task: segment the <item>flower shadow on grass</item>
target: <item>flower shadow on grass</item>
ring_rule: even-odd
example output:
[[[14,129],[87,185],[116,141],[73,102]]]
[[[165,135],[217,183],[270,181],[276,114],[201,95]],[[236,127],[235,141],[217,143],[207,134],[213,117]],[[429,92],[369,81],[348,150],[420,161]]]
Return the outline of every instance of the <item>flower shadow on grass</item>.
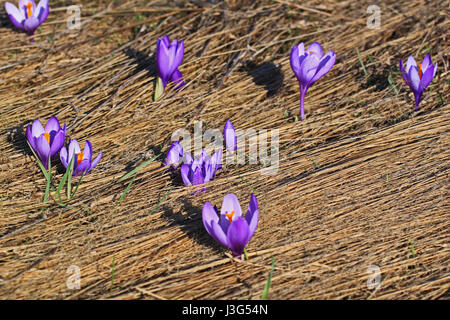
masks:
[[[199,244],[213,249],[218,254],[222,254],[225,249],[212,238],[206,231],[203,225],[202,216],[202,207],[194,206],[186,197],[183,201],[182,209],[178,212],[174,212],[172,207],[166,206],[162,207],[163,212],[162,216],[168,220],[172,224],[179,226],[182,231],[190,238]],[[185,214],[180,213],[185,211]]]
[[[247,61],[240,71],[245,71],[252,76],[254,83],[258,85],[264,86],[267,93],[267,97],[270,97],[276,94],[282,86],[284,78],[284,75],[281,71],[281,65],[276,66],[273,62],[265,62],[258,65],[251,61]]]

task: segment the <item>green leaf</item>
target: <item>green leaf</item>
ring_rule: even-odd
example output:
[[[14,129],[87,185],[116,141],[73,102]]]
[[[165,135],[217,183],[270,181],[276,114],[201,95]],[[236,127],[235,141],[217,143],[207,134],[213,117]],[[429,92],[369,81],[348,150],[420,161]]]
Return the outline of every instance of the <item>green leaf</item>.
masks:
[[[37,155],[27,140],[27,143],[36,159],[38,163],[38,164],[42,171],[44,175],[47,180],[49,179],[49,174],[45,168]]]
[[[133,175],[139,171],[152,162],[162,154],[159,154],[146,161],[128,173],[121,177],[118,181],[119,182],[123,181],[124,180]]]
[[[265,300],[267,298],[269,291],[271,283],[271,281],[275,265],[276,262],[275,257],[272,257],[272,261],[271,270],[269,274],[269,276],[266,283],[263,293],[261,297],[261,300]]]
[[[127,186],[120,198],[119,197],[118,203],[120,204],[121,202],[124,198],[131,187],[131,186],[133,183],[136,177],[136,175],[134,175],[131,181]]]
[[[156,81],[154,97],[154,101],[156,101],[163,95],[164,91],[164,87],[162,81],[160,77],[158,77]]]

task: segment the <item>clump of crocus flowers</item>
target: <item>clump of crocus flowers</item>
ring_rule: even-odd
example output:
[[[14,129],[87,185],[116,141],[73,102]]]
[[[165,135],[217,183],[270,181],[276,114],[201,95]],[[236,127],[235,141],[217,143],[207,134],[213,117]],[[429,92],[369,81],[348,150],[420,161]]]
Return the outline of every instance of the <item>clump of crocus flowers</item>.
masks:
[[[415,60],[411,55],[408,59],[406,65],[406,71],[404,67],[403,60],[404,59],[400,59],[400,70],[402,73],[403,78],[408,86],[410,87],[413,92],[415,99],[416,107],[416,111],[418,111],[421,98],[428,85],[432,82],[437,70],[437,61],[434,66],[431,60],[431,55],[427,54],[424,58],[421,64],[417,65]]]
[[[181,73],[178,69],[183,59],[184,53],[184,42],[174,39],[171,43],[168,36],[166,34],[165,36],[157,39],[156,56],[156,63],[160,84],[157,81],[157,86],[162,85],[162,88],[156,88],[155,93],[155,100],[157,100],[164,90],[169,82],[177,84],[177,89],[182,87],[185,83]]]
[[[205,150],[201,150],[199,157],[195,159],[193,157],[189,152],[184,152],[181,143],[178,141],[174,141],[170,147],[165,160],[164,165],[174,169],[180,167],[180,171],[183,182],[186,186],[191,186],[206,183],[214,179],[217,172],[221,167],[222,155],[222,149],[217,150],[210,158]]]
[[[235,257],[240,258],[244,251],[245,247],[252,237],[257,227],[259,220],[259,209],[257,200],[254,194],[251,194],[249,205],[244,218],[238,198],[234,194],[230,193],[225,196],[221,208],[220,214],[218,214],[217,208],[207,201],[204,205],[202,212],[202,218],[205,229],[215,240],[225,247],[229,248]]]
[[[37,28],[47,19],[49,12],[49,7],[48,0],[41,0],[37,6],[33,0],[20,0],[18,9],[14,4],[9,2],[5,2],[5,9],[8,15],[10,20],[14,26],[18,28],[26,31],[28,35],[32,36]]]
[[[35,120],[32,125],[27,126],[26,133],[27,141],[47,181],[46,189],[44,197],[44,202],[46,202],[49,196],[52,178],[51,171],[51,164],[57,153],[60,152],[60,159],[66,170],[66,171],[56,191],[57,194],[60,199],[60,192],[67,180],[67,195],[68,199],[72,198],[75,194],[81,181],[81,178],[74,192],[71,192],[71,177],[76,176],[85,175],[97,165],[101,159],[102,153],[99,154],[96,159],[92,161],[92,145],[87,139],[82,153],[77,140],[71,140],[68,150],[64,147],[64,143],[67,131],[65,124],[62,128],[57,118],[53,116],[48,121],[44,128],[39,120]]]
[[[304,109],[304,102],[305,96],[310,86],[319,79],[331,70],[335,63],[336,59],[336,54],[332,51],[328,51],[324,56],[322,47],[319,43],[314,42],[305,50],[303,42],[293,48],[290,55],[290,65],[298,80],[300,87],[300,106],[301,120],[304,120],[305,116]]]

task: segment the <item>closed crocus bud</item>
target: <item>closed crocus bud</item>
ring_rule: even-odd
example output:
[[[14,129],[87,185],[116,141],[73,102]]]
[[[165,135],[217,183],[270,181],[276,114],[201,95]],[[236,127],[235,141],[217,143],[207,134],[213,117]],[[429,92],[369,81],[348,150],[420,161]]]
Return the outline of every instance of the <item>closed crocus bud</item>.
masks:
[[[237,136],[234,128],[230,120],[228,120],[225,125],[224,130],[225,141],[226,145],[226,149],[230,151],[236,151],[237,149]]]
[[[183,155],[183,148],[179,141],[177,141],[172,143],[171,147],[170,147],[165,160],[164,163],[165,166],[170,166],[175,169],[178,167],[182,159]]]
[[[49,12],[49,7],[48,0],[41,0],[37,6],[33,0],[19,0],[19,9],[13,4],[5,1],[5,9],[13,25],[18,28],[26,31],[30,36],[34,34],[35,30],[47,19]]]
[[[424,58],[421,64],[417,65],[415,60],[411,55],[408,59],[406,65],[406,69],[405,71],[402,58],[400,61],[400,70],[402,73],[403,78],[406,83],[412,90],[415,98],[416,106],[416,111],[419,110],[419,106],[423,93],[427,87],[432,81],[436,73],[437,69],[437,62],[433,66],[431,59],[431,55],[427,54]]]
[[[31,147],[35,152],[41,162],[48,171],[48,165],[49,155],[52,159],[60,150],[64,144],[66,133],[66,125],[61,129],[58,119],[55,117],[51,117],[44,128],[39,120],[35,120],[32,125],[29,125],[26,130],[26,137]]]
[[[233,194],[227,194],[224,198],[219,216],[217,210],[209,201],[204,204],[202,212],[202,218],[205,229],[215,240],[225,247],[229,248],[232,252],[234,256],[240,259],[245,247],[252,237],[257,227],[259,220],[259,209],[257,200],[254,194],[252,194],[245,217],[243,217],[241,207],[238,198]]]
[[[74,157],[73,168],[73,176],[77,176],[84,175],[90,172],[99,162],[102,156],[102,152],[92,161],[92,145],[89,140],[86,140],[84,148],[82,153],[80,146],[77,141],[74,139],[69,142],[68,151],[64,146],[61,150],[60,155],[60,159],[63,166],[67,169],[73,156]]]
[[[329,51],[323,56],[323,49],[318,42],[312,43],[305,51],[303,42],[293,48],[290,55],[290,61],[291,67],[296,76],[299,83],[301,96],[300,105],[301,119],[304,120],[304,99],[308,89],[315,82],[331,70],[335,63],[336,59],[336,55],[333,51]]]
[[[183,41],[179,41],[176,39],[174,39],[171,44],[169,38],[166,34],[163,38],[158,38],[157,42],[156,55],[156,62],[158,74],[161,79],[164,89],[170,81],[178,84],[177,88],[181,87],[184,83],[182,76],[178,69],[183,59],[184,53],[184,45]]]

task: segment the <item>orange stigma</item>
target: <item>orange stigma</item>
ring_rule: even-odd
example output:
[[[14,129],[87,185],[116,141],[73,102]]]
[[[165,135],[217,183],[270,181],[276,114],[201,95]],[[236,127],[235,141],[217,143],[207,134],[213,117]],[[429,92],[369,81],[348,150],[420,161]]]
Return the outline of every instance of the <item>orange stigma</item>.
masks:
[[[82,162],[84,154],[85,153],[81,152],[75,155],[77,155],[77,165],[78,165]]]
[[[33,6],[33,4],[29,2],[28,2],[26,6],[27,10],[27,18],[31,17],[32,15],[32,10],[31,10]]]
[[[309,54],[313,53],[312,49],[310,52],[309,50]]]
[[[232,219],[235,213],[235,211],[232,211],[229,215],[226,211],[225,214],[227,218],[228,218],[230,223],[232,222]]]
[[[48,133],[44,133],[43,135],[49,144],[50,146],[50,134]]]
[[[419,64],[419,69],[418,67],[419,71],[418,69],[419,73],[419,78],[421,79],[423,74],[422,69],[422,64]]]

